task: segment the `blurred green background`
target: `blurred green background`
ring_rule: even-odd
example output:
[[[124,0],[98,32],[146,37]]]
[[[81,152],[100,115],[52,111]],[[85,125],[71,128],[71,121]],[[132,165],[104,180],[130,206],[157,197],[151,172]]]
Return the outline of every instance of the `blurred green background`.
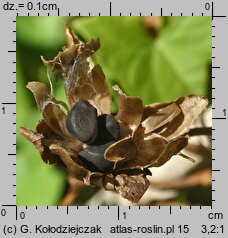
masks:
[[[193,93],[204,95],[211,99],[211,82],[210,78],[211,54],[211,17],[165,17],[157,19],[157,23],[150,24],[140,17],[17,17],[17,117],[17,132],[21,126],[34,129],[41,118],[32,95],[26,88],[26,84],[30,81],[41,81],[48,84],[46,70],[40,59],[41,54],[46,59],[53,59],[66,43],[64,31],[64,23],[68,23],[83,41],[100,37],[101,47],[94,57],[94,61],[102,66],[111,91],[111,86],[117,84],[129,95],[137,95],[143,100],[144,104],[148,104],[159,101],[166,101],[173,100],[182,95]],[[17,133],[17,205],[57,205],[64,195],[67,188],[66,172],[49,165],[44,164],[34,146]],[[66,101],[61,80],[55,83],[55,96],[59,99]],[[113,110],[117,110],[117,102],[116,95],[112,93],[114,103]]]

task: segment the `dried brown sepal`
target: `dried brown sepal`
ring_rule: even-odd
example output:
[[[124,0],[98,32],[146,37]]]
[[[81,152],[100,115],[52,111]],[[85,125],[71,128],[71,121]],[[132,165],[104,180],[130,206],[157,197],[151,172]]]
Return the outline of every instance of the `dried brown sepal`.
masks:
[[[149,165],[146,167],[157,167],[161,166],[171,159],[171,157],[178,154],[181,150],[187,146],[188,142],[188,139],[189,138],[180,136],[168,142],[164,149],[157,159]]]
[[[61,159],[69,171],[73,176],[79,180],[83,181],[84,178],[88,175],[89,171],[83,167],[78,165],[70,156],[66,150],[62,147],[56,144],[53,144],[49,146],[49,147],[52,153],[56,154],[56,155],[60,156]]]
[[[112,88],[118,93],[119,97],[119,109],[116,118],[121,122],[127,125],[132,129],[136,129],[139,125],[141,121],[143,112],[143,105],[142,101],[139,97],[127,96],[123,92],[119,87],[120,86],[116,85]]]
[[[53,132],[45,121],[46,120],[41,120],[38,124],[36,128],[37,133],[39,133],[43,135],[43,137],[42,142],[43,146],[48,147],[52,144],[57,144],[64,148],[68,151],[69,155],[73,157],[76,157],[81,150],[83,149],[83,145],[79,140],[72,138],[66,138],[57,134]]]
[[[201,112],[205,110],[208,104],[207,98],[201,96],[193,95],[188,95],[180,98],[173,102],[169,103],[157,103],[146,106],[143,113],[142,124],[145,128],[145,133],[150,133],[155,132],[167,138],[168,139],[172,139],[185,133],[189,130],[189,128],[193,123],[197,119]]]
[[[96,94],[94,88],[91,72],[92,68],[92,63],[88,57],[92,55],[99,47],[99,39],[95,40],[91,40],[90,42],[83,44],[75,45],[59,53],[59,58],[62,63],[64,79],[64,84],[67,98],[71,106],[75,104],[78,99],[84,99],[89,100],[93,98]]]
[[[114,191],[115,191],[115,186],[116,182],[115,178],[113,174],[105,174],[97,172],[89,172],[87,176],[84,179],[84,183],[91,186],[103,187],[105,190]]]
[[[142,123],[142,125],[145,129],[145,133],[147,134],[155,131],[168,123],[172,122],[173,119],[181,113],[181,110],[178,105],[175,102],[170,104],[157,105],[153,106],[152,104],[149,108],[150,109],[147,108],[148,112],[150,110],[151,115],[146,118]],[[163,106],[165,107],[160,107]]]
[[[140,202],[139,201],[144,194],[148,188],[150,184],[149,180],[143,175],[135,175],[129,176],[125,174],[120,174],[115,177],[115,179],[118,183],[115,187],[116,191],[118,191],[122,197],[123,197],[129,200],[134,203]]]
[[[93,83],[95,92],[95,97],[93,98],[91,103],[96,106],[96,107],[98,110],[98,114],[111,114],[111,102],[112,104],[111,96],[109,91],[108,86],[105,79],[105,76],[100,65],[95,65],[92,70],[91,72],[92,78]]]
[[[110,146],[108,148],[105,152],[105,159],[112,161],[117,163],[121,161],[127,161],[132,160],[135,158],[136,154],[137,153],[135,144],[133,142],[131,137],[129,137],[118,141]]]
[[[120,132],[119,133],[119,138],[121,139],[131,136],[133,132],[131,128],[127,125],[122,123],[122,122],[119,121]]]
[[[138,134],[134,134],[133,140],[135,144],[136,146],[137,144],[137,153],[135,157],[131,160],[125,161],[120,161],[120,163],[117,163],[117,168],[130,169],[141,168],[145,168],[150,167],[149,165],[158,159],[161,153],[165,150],[167,145],[169,142],[163,137],[159,136],[159,135],[154,133],[148,137],[144,138],[144,134],[136,133]]]
[[[39,133],[34,132],[31,130],[27,128],[21,127],[19,130],[20,134],[21,134],[27,139],[33,143],[36,148],[39,152],[41,156],[41,157],[45,163],[52,164],[60,166],[63,166],[63,164],[59,156],[52,154],[48,147],[46,147],[44,146],[42,141],[43,139],[43,135]]]
[[[205,111],[208,105],[208,101],[206,97],[195,95],[190,95],[182,97],[181,97],[175,101],[179,106],[181,109],[182,113],[184,117],[182,122],[178,124],[178,126],[176,130],[172,134],[168,134],[167,138],[170,139],[174,138],[183,134],[189,131],[190,126],[191,126],[203,111]],[[163,136],[166,136],[165,132]]]
[[[27,87],[33,94],[36,101],[38,107],[44,119],[50,128],[57,134],[61,136],[65,135],[66,137],[70,138],[72,137],[66,128],[66,116],[62,110],[56,99],[52,96],[49,89],[45,84],[38,82],[32,82],[28,83]]]
[[[75,44],[79,44],[80,42],[76,35],[73,33],[71,28],[66,24],[65,25],[65,31],[67,38],[68,43],[68,47],[70,47],[74,45]]]

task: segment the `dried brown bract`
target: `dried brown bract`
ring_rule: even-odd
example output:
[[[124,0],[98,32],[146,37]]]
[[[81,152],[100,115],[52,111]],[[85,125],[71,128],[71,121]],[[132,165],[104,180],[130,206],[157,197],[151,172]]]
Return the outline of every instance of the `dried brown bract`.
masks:
[[[31,82],[26,86],[34,95],[38,108],[43,118],[38,124],[35,132],[24,127],[20,128],[20,133],[33,143],[39,151],[44,162],[64,167],[77,179],[92,186],[102,186],[106,189],[111,190],[116,190],[122,196],[135,203],[137,203],[146,191],[149,186],[149,181],[146,176],[151,175],[149,168],[161,166],[167,162],[174,155],[178,154],[188,143],[188,136],[186,136],[189,128],[199,115],[207,106],[208,102],[205,97],[194,95],[183,96],[175,101],[168,103],[155,103],[150,105],[144,106],[142,100],[138,97],[127,96],[116,84],[113,88],[117,93],[120,99],[119,110],[115,116],[118,122],[120,131],[118,140],[113,142],[105,151],[103,160],[112,161],[112,168],[107,172],[96,171],[96,169],[92,169],[84,162],[80,158],[79,153],[87,147],[87,146],[73,136],[67,129],[66,121],[67,115],[63,112],[63,107],[69,111],[81,99],[88,101],[92,106],[96,108],[98,116],[105,114],[111,114],[111,98],[103,71],[99,65],[94,65],[91,60],[90,56],[96,52],[100,46],[99,39],[93,40],[86,43],[81,42],[74,34],[68,26],[66,26],[66,33],[68,41],[68,45],[51,61],[42,60],[47,67],[52,78],[55,73],[59,73],[63,74],[65,91],[69,104],[67,105],[54,97],[52,93],[52,89],[40,82]]]

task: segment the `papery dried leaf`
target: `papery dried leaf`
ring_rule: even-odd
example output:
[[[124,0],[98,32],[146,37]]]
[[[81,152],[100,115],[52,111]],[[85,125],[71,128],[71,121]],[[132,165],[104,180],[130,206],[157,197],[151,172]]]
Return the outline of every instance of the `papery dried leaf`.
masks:
[[[145,128],[145,133],[155,132],[167,138],[167,139],[171,139],[181,135],[187,132],[189,128],[198,117],[201,112],[206,109],[208,102],[206,98],[201,96],[193,95],[189,95],[180,98],[173,102],[169,103],[157,103],[146,106],[143,113],[142,124]]]
[[[70,156],[66,150],[62,147],[56,144],[53,144],[49,146],[49,147],[52,153],[59,155],[65,165],[68,169],[71,174],[76,178],[79,180],[83,181],[84,178],[88,175],[89,171],[83,167],[78,165]]]
[[[116,191],[118,191],[122,197],[123,197],[129,200],[134,203],[140,202],[139,201],[144,194],[148,188],[150,184],[149,180],[143,175],[131,176],[129,176],[125,174],[120,174],[115,177],[115,179],[118,183],[119,184],[115,186]]]
[[[62,68],[65,70],[67,70],[71,68],[72,66],[73,68],[73,64],[77,64],[76,63],[77,58],[75,57],[78,57],[78,53],[80,45],[81,44],[76,44],[78,45],[74,45],[69,48],[64,49],[64,51],[59,53],[60,54],[56,57],[58,57],[58,61],[61,62]]]
[[[194,95],[187,95],[189,96],[182,97],[180,98],[175,101],[179,106],[181,109],[184,116],[182,123],[180,124],[175,132],[171,134],[168,134],[167,138],[170,139],[174,138],[185,133],[189,130],[189,128],[198,117],[202,111],[203,112],[205,110],[208,104],[208,99],[207,101],[206,97]],[[166,136],[164,132],[163,136]]]
[[[130,128],[134,130],[140,123],[142,118],[143,110],[143,105],[142,101],[139,97],[127,96],[123,93],[121,89],[116,85],[112,87],[119,95],[120,102],[119,103],[119,109],[118,113],[116,117],[119,121],[130,126]]]
[[[40,153],[41,157],[45,163],[59,165],[59,166],[63,166],[63,164],[59,156],[52,154],[48,147],[46,147],[43,143],[43,135],[39,133],[36,133],[31,130],[27,128],[21,127],[19,131],[20,131],[20,135],[21,133],[27,139],[33,143],[36,148]]]
[[[105,174],[97,172],[89,172],[87,176],[84,179],[84,183],[91,186],[102,187],[106,190],[113,191],[115,190],[115,184],[116,182],[114,177],[113,174]]]
[[[121,122],[119,122],[119,129],[120,127],[119,132],[119,139],[121,139],[131,136],[133,131],[132,130],[128,125],[124,124]]]
[[[93,54],[98,50],[100,46],[100,42],[99,39],[94,40],[93,38],[92,40],[88,41],[90,42],[75,44],[68,48],[65,48],[64,51],[60,52],[55,59],[55,61],[57,61],[61,63],[63,67],[63,69],[67,72],[74,70],[76,65],[77,66],[80,67],[80,64],[83,64],[87,59],[89,57]]]
[[[145,135],[145,128],[141,125],[143,124],[140,124],[137,129],[133,132],[132,137],[132,139],[137,149],[139,148],[141,143],[143,142]]]
[[[137,151],[136,152],[136,147],[133,142],[131,138],[132,137],[128,137],[118,141],[110,146],[108,148],[105,152],[105,159],[109,160],[114,162],[127,161],[134,159],[136,155]]]
[[[43,144],[48,147],[53,144],[57,144],[62,147],[67,151],[69,155],[73,157],[77,157],[79,153],[83,148],[83,145],[80,141],[76,140],[60,140],[52,138],[53,139],[45,139],[45,137],[42,141]]]
[[[166,107],[172,103],[173,102],[169,103],[165,103],[158,102],[154,103],[153,103],[145,106],[144,109],[142,119],[141,121],[143,122],[145,120],[149,117],[155,114],[156,114],[157,111],[161,109]]]
[[[135,144],[136,147],[137,145],[137,154],[134,159],[125,162],[125,161],[121,162],[117,164],[117,168],[128,169],[141,168],[150,167],[147,165],[149,165],[154,161],[156,161],[166,148],[166,147],[169,142],[163,137],[153,133],[153,134],[145,138],[144,137],[143,129],[142,127],[139,131],[138,127],[136,131],[133,135],[133,140]]]
[[[79,44],[80,42],[76,35],[73,33],[71,28],[66,24],[65,25],[65,31],[67,38],[68,43],[68,47],[70,47],[74,45],[75,44]]]
[[[68,153],[74,157],[78,155],[78,154],[83,148],[83,144],[78,140],[74,138],[65,138],[53,132],[49,127],[45,120],[41,120],[38,124],[36,128],[37,132],[43,135],[42,144],[48,147],[52,144],[57,144],[64,148],[68,151]]]
[[[163,106],[163,105],[154,105],[156,106],[151,105],[149,109],[147,109],[147,113],[150,110],[151,115],[146,118],[142,123],[142,125],[145,129],[145,133],[147,134],[148,133],[154,132],[154,131],[168,123],[172,122],[172,121],[175,117],[181,113],[181,110],[178,105],[174,102],[175,103],[167,104],[166,105],[164,102],[164,107],[160,107]]]
[[[95,93],[96,93],[94,98],[92,101],[95,105],[98,110],[98,114],[111,114],[111,105],[112,101],[111,100],[111,96],[109,92],[108,86],[105,79],[105,76],[100,65],[95,65],[91,71],[92,77]]]
[[[146,167],[157,167],[161,166],[167,162],[167,161],[171,159],[171,157],[178,154],[181,150],[187,146],[188,142],[188,138],[186,137],[182,137],[180,136],[168,142],[164,149],[157,159],[148,166]]]
[[[27,88],[31,90],[35,98],[38,107],[44,119],[50,128],[57,134],[61,136],[72,137],[69,133],[66,127],[66,116],[62,110],[56,99],[50,94],[50,91],[46,85],[42,83],[38,82],[32,82],[28,83]]]
[[[63,65],[64,69],[64,76],[65,80],[64,82],[66,94],[71,106],[72,106],[76,103],[78,99],[82,99],[89,100],[95,97],[96,93],[93,82],[91,70],[93,69],[92,64],[88,58],[91,55],[99,48],[99,40],[95,41],[93,40],[85,44],[75,45],[72,47],[59,54],[60,60],[64,59],[65,64]],[[66,60],[66,59],[68,59],[68,64]],[[71,51],[71,55],[69,55],[70,53]]]

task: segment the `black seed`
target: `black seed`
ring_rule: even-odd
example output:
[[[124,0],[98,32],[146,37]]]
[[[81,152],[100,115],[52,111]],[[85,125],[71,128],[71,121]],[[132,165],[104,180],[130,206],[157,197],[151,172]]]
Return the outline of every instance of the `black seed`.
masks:
[[[105,144],[111,141],[115,141],[118,140],[119,132],[119,125],[116,119],[111,115],[104,114],[98,117],[98,134],[96,140],[91,144],[94,145],[100,145]]]
[[[105,151],[110,145],[114,143],[113,141],[99,146],[89,146],[84,150],[79,153],[79,154],[81,157],[81,159],[84,163],[91,171],[96,172],[108,172],[112,170],[114,163],[114,162],[104,159],[104,155]]]
[[[91,143],[96,139],[98,131],[97,112],[96,108],[95,108],[85,100],[80,99],[73,107],[69,113],[68,113],[66,121],[66,125],[69,132],[71,133],[79,140],[83,143],[87,143],[87,144]]]

